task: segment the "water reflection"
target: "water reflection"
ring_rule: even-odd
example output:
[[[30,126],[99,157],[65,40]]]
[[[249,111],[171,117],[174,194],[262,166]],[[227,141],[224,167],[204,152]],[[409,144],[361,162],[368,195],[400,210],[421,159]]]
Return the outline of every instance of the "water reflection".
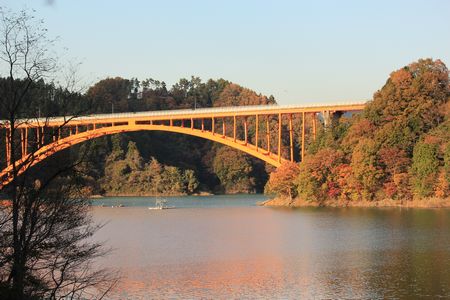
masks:
[[[164,211],[150,211],[142,207],[118,209],[96,208],[92,211],[96,220],[110,220],[96,237],[116,249],[114,254],[104,260],[104,264],[120,267],[125,276],[114,297],[118,299],[129,298],[316,298],[379,298],[450,297],[450,210],[352,209],[302,209],[292,210],[255,207],[228,207],[196,207]]]

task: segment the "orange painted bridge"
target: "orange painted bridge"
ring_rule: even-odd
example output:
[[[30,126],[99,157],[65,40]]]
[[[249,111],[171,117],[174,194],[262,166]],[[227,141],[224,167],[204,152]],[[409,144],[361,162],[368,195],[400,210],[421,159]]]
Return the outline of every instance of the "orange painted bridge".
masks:
[[[280,166],[283,161],[294,161],[294,136],[299,136],[301,152],[300,158],[303,159],[305,148],[305,120],[311,123],[312,134],[315,139],[316,123],[320,114],[322,120],[326,123],[330,121],[330,116],[335,113],[355,112],[363,110],[365,103],[350,104],[303,106],[284,106],[274,105],[207,108],[125,113],[101,114],[78,117],[60,117],[19,120],[15,125],[13,137],[10,123],[0,120],[0,128],[5,134],[6,158],[0,173],[0,189],[9,183],[12,179],[13,169],[18,175],[28,168],[40,162],[55,153],[82,142],[102,136],[126,132],[145,131],[161,131],[179,133],[207,139],[232,147],[262,160],[276,167]],[[11,142],[21,151],[13,151],[17,155],[12,159]],[[301,133],[294,134],[294,122],[299,125]],[[281,139],[289,135],[289,145],[284,146]],[[253,124],[250,131],[249,124]]]

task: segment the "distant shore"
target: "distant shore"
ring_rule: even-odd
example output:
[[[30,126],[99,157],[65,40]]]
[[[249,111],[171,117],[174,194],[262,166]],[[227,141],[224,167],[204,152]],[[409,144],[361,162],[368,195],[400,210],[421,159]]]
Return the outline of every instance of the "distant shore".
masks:
[[[166,194],[154,194],[148,193],[150,194],[136,193],[115,193],[109,194],[109,193],[101,195],[97,194],[89,196],[90,199],[101,199],[107,197],[167,197],[188,196],[209,196],[214,195],[214,194],[207,192],[197,192],[199,193],[189,194],[189,195],[184,193]]]
[[[321,202],[306,201],[298,198],[293,199],[285,198],[276,198],[257,203],[261,206],[276,207],[289,207],[293,208],[300,207],[392,207],[415,208],[450,208],[450,197],[442,199],[438,198],[429,198],[417,200],[396,200],[388,199],[376,201],[356,201],[334,200],[328,200]]]

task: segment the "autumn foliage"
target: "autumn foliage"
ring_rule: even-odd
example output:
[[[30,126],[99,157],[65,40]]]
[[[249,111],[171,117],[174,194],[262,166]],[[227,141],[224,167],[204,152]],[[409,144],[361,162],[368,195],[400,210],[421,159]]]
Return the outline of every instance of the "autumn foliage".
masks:
[[[414,198],[435,197],[444,198],[450,196],[450,89],[448,68],[439,60],[425,59],[420,60],[391,73],[385,85],[374,94],[373,100],[369,102],[363,114],[347,119],[342,118],[327,131],[319,134],[320,143],[313,144],[304,161],[299,164],[296,176],[289,174],[293,179],[292,183],[297,190],[298,196],[305,200],[320,202],[330,199],[353,201],[373,201],[387,199],[406,201]],[[278,170],[269,183],[269,186],[280,177]]]
[[[266,186],[266,193],[274,193],[283,196],[287,196],[291,199],[296,196],[296,188],[294,182],[299,172],[299,167],[296,163],[290,162],[286,162],[283,164],[273,172],[271,174],[268,182]]]

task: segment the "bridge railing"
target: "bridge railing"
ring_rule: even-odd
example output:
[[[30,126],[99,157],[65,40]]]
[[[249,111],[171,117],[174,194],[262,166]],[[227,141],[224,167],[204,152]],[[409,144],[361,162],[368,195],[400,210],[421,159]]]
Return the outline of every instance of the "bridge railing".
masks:
[[[194,117],[200,117],[205,114],[230,113],[230,115],[243,113],[247,112],[253,114],[259,112],[265,112],[268,114],[275,113],[279,111],[286,112],[292,111],[299,112],[303,110],[308,111],[318,111],[339,110],[341,109],[346,111],[353,110],[362,110],[365,104],[363,103],[350,103],[328,104],[320,104],[316,103],[308,106],[292,105],[279,105],[275,104],[271,105],[226,106],[220,107],[189,109],[161,110],[157,111],[131,112],[104,114],[98,114],[76,117],[70,116],[42,118],[33,118],[21,120],[17,120],[17,123],[32,124],[40,124],[66,122],[72,119],[78,121],[91,121],[109,119],[121,119],[147,117],[159,117],[163,116],[176,118],[178,116],[192,115]],[[0,125],[7,125],[7,121],[0,121]]]

